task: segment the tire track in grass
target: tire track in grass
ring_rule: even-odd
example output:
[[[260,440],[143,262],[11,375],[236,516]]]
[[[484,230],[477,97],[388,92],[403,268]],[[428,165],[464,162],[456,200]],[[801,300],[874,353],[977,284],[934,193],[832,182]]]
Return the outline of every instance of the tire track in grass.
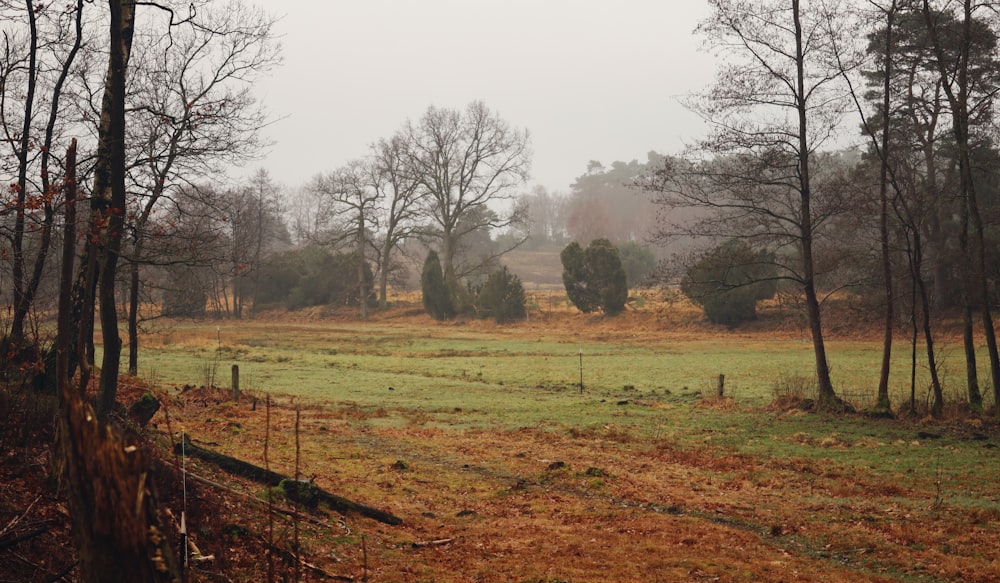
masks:
[[[580,501],[580,509],[597,502],[611,509],[630,509],[706,522],[721,528],[741,531],[755,536],[761,545],[771,547],[777,554],[788,553],[813,561],[819,561],[863,575],[887,581],[896,578],[884,579],[884,572],[898,571],[900,566],[865,559],[871,549],[845,550],[833,550],[823,541],[797,535],[774,535],[771,526],[739,516],[728,514],[718,508],[710,510],[688,505],[666,504],[598,493],[570,483],[548,480],[549,476],[558,477],[549,469],[541,480],[531,473],[515,471],[511,466],[503,467],[484,465],[470,456],[463,458],[434,446],[429,442],[417,444],[400,436],[381,435],[376,429],[356,433],[352,440],[356,447],[375,452],[384,457],[397,457],[409,464],[427,464],[445,471],[459,474],[470,473],[493,485],[499,491],[527,491],[532,488],[573,498]],[[934,583],[947,581],[927,574],[906,573],[905,580]],[[681,462],[668,462],[674,464],[681,464],[703,471],[702,467]]]

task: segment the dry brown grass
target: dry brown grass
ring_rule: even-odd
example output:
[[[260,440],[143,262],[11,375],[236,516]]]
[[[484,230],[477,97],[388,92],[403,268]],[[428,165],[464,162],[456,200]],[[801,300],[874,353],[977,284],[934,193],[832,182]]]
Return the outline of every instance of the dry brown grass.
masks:
[[[300,473],[325,489],[401,516],[405,524],[393,527],[358,517],[323,513],[302,520],[302,553],[311,564],[345,581],[575,581],[894,581],[911,576],[914,580],[993,581],[1000,570],[1000,537],[996,536],[998,513],[992,508],[934,507],[934,492],[903,477],[881,477],[822,458],[764,457],[734,453],[711,442],[723,429],[706,430],[704,444],[675,444],[667,427],[655,439],[639,436],[626,416],[607,424],[508,430],[448,429],[421,411],[393,411],[342,404],[302,406]],[[562,292],[533,292],[529,320],[502,327],[488,321],[433,322],[420,309],[419,292],[394,294],[392,309],[372,315],[373,324],[448,330],[455,325],[503,334],[659,341],[719,335],[742,340],[760,335],[799,336],[802,331],[777,319],[783,306],[768,306],[753,325],[736,333],[704,322],[698,309],[676,297],[651,297],[635,303],[619,318],[581,314],[566,303]],[[189,483],[189,523],[200,551],[215,556],[190,581],[265,581],[267,515],[262,486],[224,475],[198,461],[188,461],[192,472],[246,494],[238,495],[203,482]],[[284,397],[267,414],[262,403],[246,396],[234,404],[225,392],[202,388],[164,396],[175,436],[183,428],[204,445],[261,465],[267,433],[271,468],[290,474],[295,472],[295,403]],[[143,338],[146,350],[176,342],[196,346],[210,354],[218,346],[215,336],[199,331],[168,330]],[[292,326],[297,322],[357,320],[356,309],[266,313],[261,317]],[[864,442],[849,444],[837,435],[794,433],[784,443],[833,451],[878,446]],[[739,412],[732,399],[707,399],[696,404],[693,416]],[[160,494],[176,518],[181,505],[175,477],[161,483]],[[293,523],[280,514],[275,538],[279,548],[289,550]],[[153,438],[167,444],[165,413],[159,413]],[[64,529],[64,540],[40,551],[41,558],[69,542]],[[144,387],[125,387],[123,401],[138,395]],[[785,397],[803,398],[793,381]],[[307,570],[301,580],[322,580]]]
[[[385,414],[344,406],[312,409],[303,413],[301,472],[324,488],[404,517],[403,526],[389,526],[353,516],[323,518],[333,529],[304,525],[303,549],[310,562],[339,577],[375,581],[834,581],[894,581],[902,571],[936,580],[993,581],[1000,544],[995,534],[996,514],[952,508],[942,515],[918,492],[891,481],[858,476],[826,460],[789,459],[779,463],[710,447],[681,447],[665,439],[653,444],[636,437],[627,426],[611,425],[552,430],[525,428],[510,431],[448,430],[414,417],[401,427],[374,423]],[[253,411],[248,400],[226,404],[224,394],[193,390],[173,400],[174,423],[221,451],[261,464],[265,429],[263,407]],[[285,401],[271,408],[270,447],[272,468],[288,473],[294,472],[294,406]],[[194,537],[204,552],[216,553],[221,563],[246,564],[239,549],[217,524]],[[264,516],[242,504],[240,512],[223,520],[262,533]],[[193,525],[220,522],[210,506],[189,517]],[[226,573],[231,580],[259,580],[259,568]],[[802,434],[802,443],[833,448],[844,447],[833,434],[827,443]],[[203,485],[194,494],[227,506],[227,499]],[[702,408],[729,408],[728,399],[702,401]],[[212,476],[213,470],[196,462],[194,471]],[[259,485],[241,484],[250,494],[261,491]]]

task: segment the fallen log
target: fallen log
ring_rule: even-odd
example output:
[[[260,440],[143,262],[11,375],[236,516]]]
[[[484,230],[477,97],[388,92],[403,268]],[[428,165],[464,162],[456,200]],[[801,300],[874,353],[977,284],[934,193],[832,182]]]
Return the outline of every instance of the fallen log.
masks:
[[[250,502],[267,506],[267,501],[210,480],[194,473],[189,468],[186,472],[187,479],[199,482],[228,493],[232,495],[241,497]],[[305,515],[295,511],[274,507],[269,510],[291,519],[297,519],[330,530],[334,530],[334,525],[326,521],[313,516]],[[181,473],[181,465],[176,465],[172,462],[158,459],[159,466]],[[346,530],[347,536],[351,534],[350,528],[344,523],[336,525]]]
[[[439,546],[447,544],[453,542],[455,538],[446,538],[444,539],[440,539],[428,541],[421,541],[413,542],[412,545],[413,548],[418,548],[434,546]]]
[[[183,442],[175,445],[175,453],[182,453],[212,463],[226,472],[272,487],[278,486],[283,481],[294,481],[291,477],[261,467],[245,461],[195,445],[187,434],[183,434]],[[320,502],[327,504],[330,509],[344,514],[351,513],[358,514],[391,525],[402,525],[402,519],[382,510],[358,503],[316,487],[310,489],[310,494]]]
[[[47,532],[50,530],[50,526],[41,526],[20,534],[0,537],[0,550],[4,550],[17,544],[24,541],[29,540]]]

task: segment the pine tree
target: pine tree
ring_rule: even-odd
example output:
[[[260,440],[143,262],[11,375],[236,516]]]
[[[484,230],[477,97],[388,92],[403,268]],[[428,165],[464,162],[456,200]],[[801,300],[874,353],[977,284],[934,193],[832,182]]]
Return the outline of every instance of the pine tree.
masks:
[[[504,266],[492,273],[480,291],[476,301],[477,308],[481,317],[493,317],[497,323],[504,323],[525,318],[526,314],[526,298],[523,286],[519,278]]]
[[[595,239],[585,250],[575,241],[569,244],[561,253],[561,259],[564,267],[563,279],[567,295],[572,303],[584,313],[600,310],[609,315],[617,315],[623,311],[628,297],[628,289],[627,280],[618,249],[608,239]]]
[[[455,311],[450,298],[449,290],[446,284],[438,254],[432,250],[428,254],[423,267],[421,278],[421,285],[424,307],[427,313],[437,320],[442,320],[454,317]]]

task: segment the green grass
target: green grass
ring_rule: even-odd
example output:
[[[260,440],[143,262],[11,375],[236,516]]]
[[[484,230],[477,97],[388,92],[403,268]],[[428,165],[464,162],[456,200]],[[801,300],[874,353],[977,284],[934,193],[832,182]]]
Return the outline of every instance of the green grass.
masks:
[[[466,401],[473,409],[485,401],[499,407],[524,390],[526,398],[544,394],[537,389],[563,390],[561,400],[572,400],[572,388],[579,387],[581,351],[586,395],[614,395],[631,385],[641,397],[713,392],[719,374],[726,374],[726,392],[742,405],[757,406],[770,402],[775,383],[783,378],[812,377],[814,366],[811,346],[807,341],[747,339],[739,337],[652,343],[554,340],[550,338],[497,337],[460,328],[434,330],[435,335],[422,336],[423,330],[373,325],[304,325],[286,326],[239,322],[226,324],[218,332],[212,326],[178,325],[157,340],[157,347],[140,350],[140,373],[166,385],[204,384],[207,368],[215,367],[215,384],[227,386],[231,364],[240,364],[244,382],[269,391],[322,400],[350,400],[374,405],[411,406],[451,407]],[[836,388],[851,399],[862,401],[874,398],[880,354],[878,344],[871,342],[830,342],[828,348]],[[903,348],[897,348],[893,365],[892,401],[897,404],[909,398],[908,356]],[[927,373],[923,368],[918,370],[918,400],[926,399]],[[945,387],[958,388],[960,379],[950,377],[946,361]],[[203,341],[195,347],[181,340],[202,333]],[[390,386],[401,391],[393,395],[385,392]]]
[[[178,325],[150,339],[140,353],[139,372],[161,386],[203,385],[207,370],[215,368],[216,385],[228,387],[230,366],[240,365],[242,389],[290,396],[301,402],[315,402],[369,413],[362,422],[374,426],[397,426],[416,423],[453,430],[540,427],[620,441],[634,447],[665,440],[683,447],[705,447],[777,460],[798,459],[825,467],[832,463],[840,473],[854,470],[924,491],[940,491],[950,502],[969,507],[997,505],[998,489],[988,469],[1000,467],[1000,450],[947,428],[929,429],[942,435],[941,439],[920,439],[913,424],[809,414],[781,416],[758,408],[770,402],[776,381],[812,376],[813,356],[809,342],[740,337],[682,341],[568,341],[555,337],[528,338],[453,327],[428,329],[360,324],[276,325],[272,323],[241,322],[216,326]],[[880,352],[877,342],[831,342],[828,347],[836,386],[844,394],[874,400]],[[897,405],[908,397],[908,353],[902,348],[896,350],[892,400]],[[696,407],[703,396],[713,395],[718,374],[726,374],[726,390],[739,407],[726,410]],[[958,371],[945,368],[946,385],[959,387]],[[579,391],[581,350],[585,390]],[[920,398],[924,398],[927,378],[919,378]]]

